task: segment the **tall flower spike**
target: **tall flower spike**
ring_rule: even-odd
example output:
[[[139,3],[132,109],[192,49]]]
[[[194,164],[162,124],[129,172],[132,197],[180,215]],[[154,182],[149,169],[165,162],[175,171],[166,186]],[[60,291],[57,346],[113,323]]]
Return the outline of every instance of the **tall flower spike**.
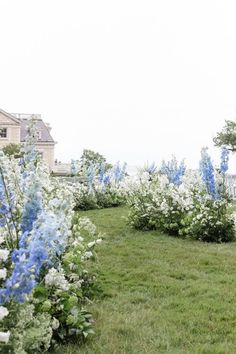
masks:
[[[228,169],[229,155],[229,151],[226,147],[222,147],[221,152],[221,158],[220,171],[224,176]]]
[[[200,173],[202,180],[204,183],[206,187],[206,189],[209,195],[211,195],[214,199],[218,199],[218,195],[216,185],[214,172],[214,168],[209,154],[208,153],[208,148],[206,147],[201,149],[201,158],[199,166]]]
[[[172,161],[164,162],[166,161],[162,161],[162,165],[160,171],[160,173],[166,175],[170,183],[174,183],[172,184],[179,186],[181,183],[183,175],[184,176],[186,169],[186,167],[183,160],[178,166],[178,164],[177,159],[173,156],[171,160]]]

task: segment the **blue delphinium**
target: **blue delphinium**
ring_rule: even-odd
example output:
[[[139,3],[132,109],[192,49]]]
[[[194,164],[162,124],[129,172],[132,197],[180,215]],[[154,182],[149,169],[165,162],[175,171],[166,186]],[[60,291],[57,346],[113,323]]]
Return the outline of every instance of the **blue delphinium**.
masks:
[[[212,196],[214,199],[218,199],[218,195],[217,190],[215,178],[214,169],[210,156],[208,153],[208,148],[206,147],[201,149],[201,158],[199,166],[200,174],[203,181],[206,187],[208,194]]]
[[[22,217],[21,228],[22,233],[26,232],[26,231],[30,232],[32,230],[34,221],[36,220],[38,215],[42,210],[42,193],[40,184],[37,181],[35,177],[35,183],[29,187],[28,192],[27,190],[27,195],[24,206],[23,207]]]
[[[222,147],[221,152],[221,158],[220,171],[224,176],[227,171],[228,169],[229,154],[229,150],[225,147]]]
[[[154,175],[157,171],[157,167],[154,161],[152,164],[149,164],[147,163],[144,168],[145,171],[152,175],[153,173]]]
[[[105,174],[105,163],[101,163],[98,168],[99,172],[99,182],[102,183],[103,183],[103,181]]]
[[[26,301],[28,296],[36,285],[40,279],[41,272],[43,268],[48,269],[52,267],[58,259],[56,258],[63,253],[67,244],[67,240],[69,229],[66,225],[65,219],[65,215],[58,215],[44,211],[43,211],[35,222],[33,230],[30,232],[25,232],[22,236],[19,245],[19,249],[13,250],[12,257],[13,271],[11,276],[6,280],[4,289],[0,289],[0,304],[2,305],[12,299],[18,303],[22,303]]]
[[[25,302],[28,296],[36,285],[41,279],[42,271],[50,268],[58,262],[58,258],[64,251],[67,244],[67,238],[69,234],[70,225],[70,219],[67,214],[68,210],[68,202],[57,198],[49,199],[45,204],[44,195],[44,184],[41,172],[41,167],[37,159],[37,155],[31,152],[36,150],[33,144],[35,137],[28,139],[25,148],[25,156],[19,180],[19,187],[23,192],[23,208],[21,216],[21,221],[17,245],[12,247],[10,274],[6,280],[3,288],[0,289],[0,304],[2,305],[12,300],[19,303]],[[5,227],[5,223],[1,222],[11,209],[11,204],[14,199],[14,193],[3,185],[4,180],[0,179],[0,225]],[[9,233],[12,224],[8,223]],[[32,151],[29,150],[32,144]],[[7,199],[8,203],[4,203]],[[69,203],[70,207],[73,205]]]
[[[126,171],[126,167],[127,165],[125,162],[122,167],[118,161],[114,166],[113,169],[113,176],[116,183],[122,181],[125,176]]]
[[[39,153],[36,148],[37,138],[38,140],[36,124],[36,120],[34,116],[32,116],[27,127],[27,134],[25,143],[23,148],[22,151],[24,153],[23,162],[21,161],[19,162],[23,165],[28,164],[28,165],[32,165],[31,167],[35,166],[37,163],[39,159]]]
[[[172,161],[164,162],[166,161],[162,161],[162,165],[160,169],[160,173],[166,175],[170,183],[172,183],[177,186],[179,186],[180,185],[182,181],[182,177],[184,176],[186,169],[186,167],[183,160],[179,165],[176,158],[174,157],[170,160]]]
[[[9,210],[9,206],[6,204],[5,197],[5,193],[2,178],[0,178],[0,226],[5,226],[7,221],[6,218],[6,214],[7,214]]]
[[[90,165],[87,171],[87,181],[89,189],[89,193],[91,193],[93,189],[93,185],[95,180],[96,174],[96,169],[94,165]]]

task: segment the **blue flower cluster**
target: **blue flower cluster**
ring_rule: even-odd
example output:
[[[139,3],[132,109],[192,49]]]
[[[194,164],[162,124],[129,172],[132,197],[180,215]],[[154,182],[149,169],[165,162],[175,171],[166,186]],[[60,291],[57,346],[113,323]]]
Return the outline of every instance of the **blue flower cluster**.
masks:
[[[92,165],[90,165],[87,171],[87,181],[89,189],[90,194],[91,193],[93,189],[93,185],[96,177],[96,166]]]
[[[57,261],[57,257],[61,255],[65,248],[67,243],[68,228],[66,228],[63,216],[58,217],[54,214],[43,211],[38,218],[31,232],[25,231],[22,235],[19,245],[19,249],[15,249],[12,254],[13,273],[5,282],[5,288],[0,289],[0,304],[2,305],[12,299],[18,303],[22,303],[26,301],[28,296],[39,281],[42,269],[47,269],[52,267]]]
[[[16,248],[12,247],[11,260],[11,275],[6,279],[4,287],[0,289],[0,304],[2,305],[12,300],[19,303],[25,302],[35,286],[39,282],[43,269],[47,269],[55,265],[66,246],[70,223],[67,219],[66,212],[68,208],[67,203],[56,198],[45,201],[43,199],[44,182],[40,179],[40,167],[38,166],[37,155],[30,152],[30,146],[33,144],[34,138],[28,138],[25,148],[26,159],[24,159],[18,185],[23,189],[24,200],[20,228],[19,241]],[[6,189],[2,179],[0,177],[0,221],[5,218],[1,217],[8,213],[9,207],[5,202]],[[12,198],[11,192],[7,190],[8,200]],[[2,222],[1,226],[6,225]]]
[[[118,161],[114,166],[113,169],[113,174],[115,182],[117,183],[123,180],[124,178],[125,177],[127,164],[125,162],[122,167]]]
[[[214,172],[214,168],[209,154],[208,153],[208,148],[206,147],[201,150],[201,158],[199,166],[200,174],[203,181],[206,187],[208,194],[212,196],[212,198],[217,199],[218,199],[219,196],[218,196],[215,178]]]
[[[224,176],[227,171],[228,169],[229,154],[229,150],[225,147],[222,147],[221,152],[221,158],[220,171]]]
[[[183,160],[179,165],[176,158],[174,157],[170,160],[172,161],[167,161],[169,162],[162,161],[162,165],[160,169],[160,173],[166,175],[170,183],[172,183],[177,186],[179,186],[181,183],[183,175],[184,176],[186,169],[186,167]]]
[[[144,170],[145,171],[149,173],[151,175],[155,174],[157,171],[157,167],[155,163],[153,162],[152,164],[148,164],[148,163],[145,165]]]
[[[7,221],[6,216],[7,215],[9,211],[9,207],[6,202],[5,199],[5,192],[3,184],[3,181],[1,177],[0,180],[0,226],[3,227],[5,226]]]
[[[118,162],[114,165],[112,169],[106,171],[106,167],[104,163],[98,164],[91,164],[89,168],[87,170],[87,181],[89,189],[89,193],[93,191],[94,182],[97,180],[104,188],[105,189],[111,182],[113,180],[117,183],[118,183],[124,179],[126,172],[126,162],[122,165]]]
[[[35,121],[35,119],[33,115],[31,119],[27,128],[27,132],[26,141],[23,150],[24,156],[23,158],[23,162],[22,166],[25,164],[30,164],[34,165],[37,164],[39,158],[39,154],[37,150],[36,151],[37,135],[37,131]]]
[[[26,190],[27,196],[26,201],[23,209],[22,216],[21,230],[23,234],[27,231],[29,232],[32,230],[34,221],[36,220],[38,215],[42,210],[42,198],[41,187],[35,176],[35,183],[32,184],[27,191]]]

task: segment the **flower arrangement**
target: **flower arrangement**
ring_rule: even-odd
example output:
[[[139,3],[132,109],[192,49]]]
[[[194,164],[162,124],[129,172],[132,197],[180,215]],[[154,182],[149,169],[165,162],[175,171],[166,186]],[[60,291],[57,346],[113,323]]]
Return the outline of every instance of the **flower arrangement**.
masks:
[[[209,242],[223,242],[232,241],[235,237],[235,228],[234,219],[230,213],[230,199],[224,186],[225,172],[227,171],[228,157],[228,153],[224,150],[221,155],[221,168],[219,172],[215,171],[206,147],[201,151],[201,158],[199,171],[191,172],[186,170],[182,162],[179,166],[176,159],[168,163],[163,163],[159,172],[151,174],[146,170],[142,171],[137,180],[131,186],[128,196],[128,204],[130,208],[128,220],[131,225],[138,229],[157,229],[169,234],[184,237],[188,237]]]
[[[126,199],[126,190],[125,186],[126,174],[126,164],[120,165],[119,161],[118,163],[106,171],[105,164],[95,164],[91,165],[83,171],[84,181],[73,184],[74,189],[75,207],[76,209],[85,210],[101,208],[113,207],[121,205],[125,203]]]
[[[23,150],[23,156],[20,160],[10,159],[0,152],[0,300],[0,352],[21,354],[31,352],[35,353],[46,351],[60,341],[66,341],[72,336],[82,340],[92,333],[92,316],[85,308],[87,298],[94,284],[95,276],[86,271],[86,266],[94,254],[94,249],[101,240],[94,225],[88,220],[75,218],[73,190],[69,187],[59,183],[54,179],[50,178],[49,172],[35,149],[36,135],[34,120],[32,118],[28,130],[28,137]]]

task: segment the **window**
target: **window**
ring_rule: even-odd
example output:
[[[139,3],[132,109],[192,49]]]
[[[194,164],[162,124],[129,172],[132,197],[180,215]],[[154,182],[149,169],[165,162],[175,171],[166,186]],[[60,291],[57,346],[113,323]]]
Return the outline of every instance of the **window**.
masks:
[[[0,138],[7,138],[7,128],[0,128]]]

